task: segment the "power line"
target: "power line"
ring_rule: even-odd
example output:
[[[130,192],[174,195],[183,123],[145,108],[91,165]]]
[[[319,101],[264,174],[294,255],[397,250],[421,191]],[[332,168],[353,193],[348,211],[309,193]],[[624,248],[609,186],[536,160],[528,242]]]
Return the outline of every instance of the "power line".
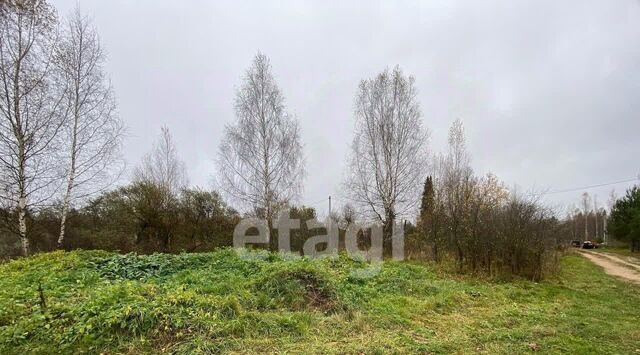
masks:
[[[606,186],[635,181],[639,181],[639,177],[634,178],[606,183],[592,185],[565,189],[539,193],[534,193],[528,195],[532,196],[538,196],[563,193],[571,192],[589,189],[593,188]]]
[[[320,203],[328,201],[326,197],[323,198],[314,202],[308,203],[304,203],[303,201],[303,205],[310,207],[314,207],[319,205]]]

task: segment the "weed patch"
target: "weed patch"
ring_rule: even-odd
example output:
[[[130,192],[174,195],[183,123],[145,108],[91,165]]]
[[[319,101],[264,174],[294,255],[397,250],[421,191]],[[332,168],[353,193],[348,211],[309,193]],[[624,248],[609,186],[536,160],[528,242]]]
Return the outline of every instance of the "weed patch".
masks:
[[[91,265],[104,277],[111,279],[140,280],[156,277],[160,277],[167,276],[186,269],[198,269],[212,261],[211,257],[203,254],[188,255],[184,254],[177,255],[167,254],[138,255],[134,253],[121,255],[117,254],[102,258],[98,258],[92,261]]]

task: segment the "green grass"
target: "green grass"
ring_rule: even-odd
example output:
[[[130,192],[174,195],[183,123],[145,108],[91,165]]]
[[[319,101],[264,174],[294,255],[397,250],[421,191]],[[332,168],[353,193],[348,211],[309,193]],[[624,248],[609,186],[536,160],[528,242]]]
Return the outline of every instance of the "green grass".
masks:
[[[639,259],[640,259],[640,253],[638,252],[631,252],[630,247],[600,247],[602,248],[595,249],[595,251],[613,254],[626,257],[633,257]]]
[[[612,279],[582,257],[574,255],[564,256],[560,275],[540,283],[519,280],[501,283],[446,273],[430,266],[403,262],[386,262],[378,275],[368,278],[364,263],[346,259],[309,261],[262,253],[240,256],[233,249],[204,254],[136,256],[84,251],[48,253],[0,265],[0,353],[218,353],[282,352],[287,353],[467,353],[508,354],[532,352],[532,347],[544,353],[636,353],[640,351],[640,288]],[[41,301],[39,285],[45,302]]]

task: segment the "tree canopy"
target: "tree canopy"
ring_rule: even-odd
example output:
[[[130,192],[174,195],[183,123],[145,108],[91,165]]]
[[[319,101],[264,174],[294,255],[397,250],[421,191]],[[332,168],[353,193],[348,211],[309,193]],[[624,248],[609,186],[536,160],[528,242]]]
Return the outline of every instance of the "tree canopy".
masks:
[[[637,185],[627,190],[626,195],[616,201],[611,212],[608,229],[612,236],[618,240],[631,242],[640,240],[640,186]]]

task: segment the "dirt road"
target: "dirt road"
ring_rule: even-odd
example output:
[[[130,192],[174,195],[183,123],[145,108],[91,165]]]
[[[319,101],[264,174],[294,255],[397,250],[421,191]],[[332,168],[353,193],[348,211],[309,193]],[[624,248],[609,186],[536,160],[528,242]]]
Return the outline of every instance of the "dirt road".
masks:
[[[606,273],[640,285],[640,265],[629,262],[615,255],[607,254],[579,249],[579,252],[585,257],[597,265],[603,267]]]

